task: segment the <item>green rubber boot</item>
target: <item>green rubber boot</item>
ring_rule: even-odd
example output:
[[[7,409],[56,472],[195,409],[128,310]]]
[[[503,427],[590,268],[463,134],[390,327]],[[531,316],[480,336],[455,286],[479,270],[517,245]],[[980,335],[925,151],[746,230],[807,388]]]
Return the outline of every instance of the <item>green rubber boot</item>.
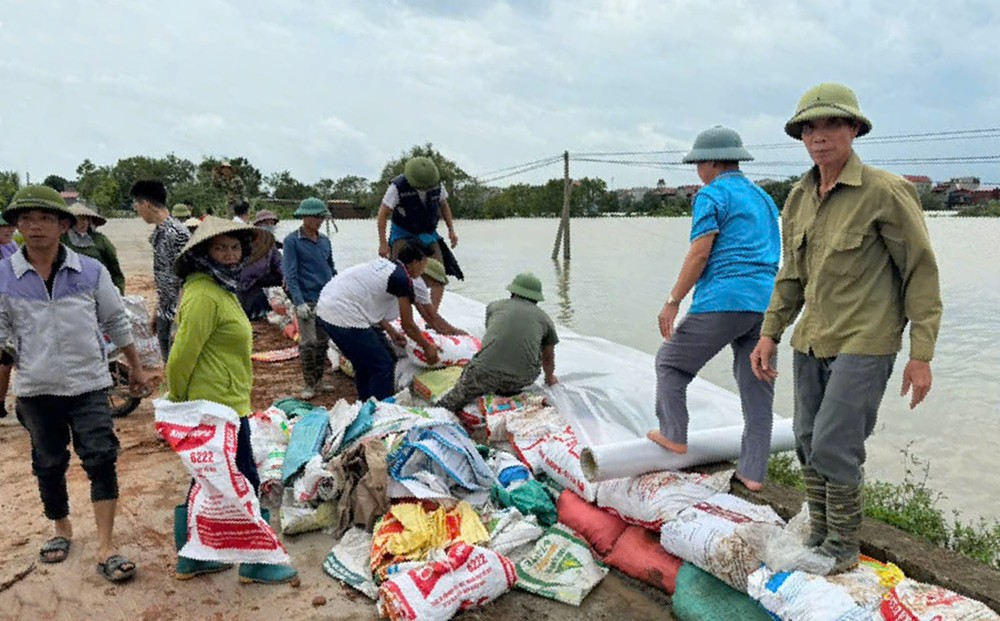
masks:
[[[859,533],[863,517],[862,484],[846,485],[827,482],[827,519],[828,537],[820,548],[821,552],[833,557],[835,561],[831,574],[841,573],[852,569],[858,565],[860,556]]]
[[[254,583],[267,584],[278,584],[290,582],[298,575],[297,569],[289,565],[258,563],[241,563],[238,570],[240,582],[246,584]],[[270,515],[269,510],[262,508],[261,513],[264,521],[270,523]]]
[[[178,555],[175,577],[180,580],[187,580],[199,575],[219,572],[229,569],[233,565],[219,562],[190,559]],[[174,515],[174,532],[176,551],[180,551],[187,541],[187,504],[175,506]]]
[[[802,465],[801,471],[805,487],[805,494],[810,518],[809,533],[804,542],[805,547],[812,548],[820,546],[826,539],[828,534],[827,523],[827,482],[812,466]]]

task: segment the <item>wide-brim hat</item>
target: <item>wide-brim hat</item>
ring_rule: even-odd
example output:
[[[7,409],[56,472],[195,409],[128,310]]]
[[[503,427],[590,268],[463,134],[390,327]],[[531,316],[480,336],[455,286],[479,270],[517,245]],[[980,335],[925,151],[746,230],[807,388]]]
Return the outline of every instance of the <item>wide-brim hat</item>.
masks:
[[[51,212],[67,218],[75,225],[77,217],[70,211],[61,195],[55,189],[42,185],[33,185],[24,187],[16,192],[10,204],[3,212],[5,219],[15,225],[20,214],[30,210],[39,210]]]
[[[186,219],[192,217],[192,212],[190,206],[186,204],[182,203],[177,203],[171,210],[171,215],[176,218],[181,219]]]
[[[177,261],[178,265],[187,260],[193,250],[213,238],[220,235],[232,235],[246,239],[250,245],[250,252],[248,263],[252,262],[267,253],[274,244],[274,236],[268,232],[244,223],[238,223],[232,220],[209,215],[204,218],[178,256]]]
[[[255,226],[257,226],[264,222],[268,221],[272,221],[276,222],[280,220],[277,215],[272,212],[268,210],[261,210],[257,212],[252,224]]]
[[[544,301],[541,282],[532,272],[524,272],[517,275],[508,286],[507,290],[512,293],[521,297],[539,302]]]
[[[94,210],[82,203],[76,202],[69,207],[69,209],[76,217],[86,217],[90,218],[92,223],[96,227],[102,226],[107,223],[107,219],[102,216]]]
[[[794,115],[785,125],[785,130],[788,135],[801,141],[802,126],[805,122],[830,117],[848,118],[857,121],[860,125],[857,136],[862,136],[870,132],[873,126],[871,121],[861,112],[856,95],[849,87],[838,83],[823,83],[809,89],[801,98]]]
[[[739,134],[733,129],[717,125],[700,133],[696,138],[691,151],[683,159],[683,163],[694,163],[710,161],[721,161],[725,162],[740,161],[749,161],[755,158],[746,150]]]
[[[448,285],[449,280],[446,274],[444,265],[438,260],[432,257],[427,259],[427,262],[423,274],[427,276],[431,279],[442,285]]]
[[[294,217],[299,218],[307,216],[329,216],[330,214],[325,202],[318,198],[311,197],[302,200],[293,215]]]
[[[409,185],[418,190],[429,190],[437,187],[440,183],[440,176],[439,169],[431,158],[423,156],[411,157],[404,165],[404,176]]]

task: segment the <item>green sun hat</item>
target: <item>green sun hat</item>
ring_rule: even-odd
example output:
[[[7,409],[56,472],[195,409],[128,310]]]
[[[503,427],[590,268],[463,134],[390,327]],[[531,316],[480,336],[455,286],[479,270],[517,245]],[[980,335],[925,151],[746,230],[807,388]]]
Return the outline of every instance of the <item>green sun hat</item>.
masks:
[[[744,147],[740,136],[735,130],[719,125],[717,125],[700,133],[696,138],[691,151],[683,159],[683,163],[695,163],[709,161],[749,161],[755,159]]]
[[[522,272],[516,276],[508,286],[507,290],[512,293],[521,297],[538,302],[544,301],[541,282],[532,272]]]
[[[192,217],[192,212],[190,206],[186,204],[182,203],[176,203],[171,210],[171,215],[176,218],[180,220],[184,220],[188,218]]]
[[[431,158],[422,156],[410,158],[405,164],[404,169],[404,176],[409,184],[416,190],[429,190],[437,187],[440,183],[440,174],[438,168]]]
[[[330,214],[325,203],[320,199],[315,197],[311,197],[302,200],[292,216],[299,218],[309,216],[329,216]]]
[[[801,141],[802,129],[802,124],[808,121],[831,117],[848,118],[859,122],[860,126],[857,136],[862,136],[870,132],[872,128],[872,123],[861,111],[855,93],[848,87],[842,84],[829,82],[820,84],[809,89],[801,98],[794,115],[785,125],[785,130],[788,135]]]
[[[431,279],[442,285],[448,285],[449,280],[446,274],[444,265],[438,260],[432,257],[427,259],[428,260],[423,273]]]
[[[41,210],[51,212],[67,218],[75,225],[76,217],[70,210],[61,195],[55,190],[45,185],[32,185],[20,189],[14,196],[11,203],[3,212],[6,221],[16,224],[17,219],[21,213],[30,210]]]

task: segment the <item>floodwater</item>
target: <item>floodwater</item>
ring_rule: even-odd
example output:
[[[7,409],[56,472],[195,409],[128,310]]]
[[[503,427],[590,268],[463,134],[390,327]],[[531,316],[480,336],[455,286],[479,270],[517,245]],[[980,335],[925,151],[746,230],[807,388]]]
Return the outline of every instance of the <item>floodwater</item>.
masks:
[[[915,410],[909,410],[907,400],[899,397],[902,369],[907,359],[907,338],[882,405],[877,430],[868,443],[867,477],[899,483],[907,466],[903,451],[930,465],[929,486],[945,494],[942,507],[959,510],[965,519],[1000,518],[1000,382],[996,376],[1000,370],[1000,313],[1000,219],[959,218],[930,218],[928,223],[940,266],[945,311],[933,364],[934,384],[928,399]],[[542,279],[546,300],[542,305],[558,323],[584,334],[596,335],[654,354],[661,342],[657,326],[658,313],[676,277],[688,245],[689,218],[606,218],[572,220],[572,262],[553,262],[550,257],[559,221],[552,219],[512,219],[497,221],[457,221],[456,228],[460,239],[456,254],[467,277],[464,282],[454,280],[449,289],[485,303],[508,295],[504,288],[516,272],[531,270]],[[339,233],[330,228],[335,262],[340,269],[375,257],[377,248],[375,220],[337,222]],[[786,341],[780,345],[775,409],[783,416],[792,416],[791,352]],[[702,371],[703,378],[735,391],[730,350],[723,351]],[[294,224],[283,221],[281,231],[289,231]]]

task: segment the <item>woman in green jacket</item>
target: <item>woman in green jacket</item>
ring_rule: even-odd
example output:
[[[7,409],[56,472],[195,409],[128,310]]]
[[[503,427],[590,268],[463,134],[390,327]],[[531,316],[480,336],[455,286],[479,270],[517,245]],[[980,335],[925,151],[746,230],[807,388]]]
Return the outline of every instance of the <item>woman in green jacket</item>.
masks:
[[[76,217],[76,224],[62,236],[61,242],[65,245],[79,254],[96,259],[104,265],[110,273],[112,281],[121,294],[124,294],[125,284],[125,278],[119,263],[115,247],[107,237],[95,230],[107,222],[102,216],[82,203],[77,202],[68,208]]]
[[[207,400],[233,408],[240,418],[235,465],[257,492],[260,482],[252,451],[248,418],[252,413],[250,398],[252,383],[252,328],[236,295],[242,270],[251,254],[253,242],[264,236],[251,226],[208,215],[177,257],[176,270],[184,282],[176,318],[177,332],[165,369],[170,401]],[[240,582],[280,583],[292,580],[298,573],[292,566],[257,563],[241,563],[239,570]],[[186,579],[202,574],[229,569],[229,564],[178,557],[176,574],[179,579]],[[187,541],[187,505],[180,505],[175,510],[174,533],[178,551]],[[262,510],[266,522],[270,516]]]

